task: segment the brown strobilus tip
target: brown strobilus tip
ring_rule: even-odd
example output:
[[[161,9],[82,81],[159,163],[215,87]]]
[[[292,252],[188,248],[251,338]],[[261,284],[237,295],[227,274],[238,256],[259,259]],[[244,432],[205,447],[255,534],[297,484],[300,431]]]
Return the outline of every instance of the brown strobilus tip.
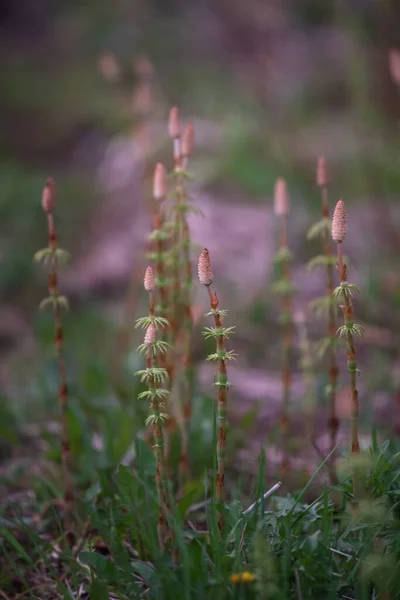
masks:
[[[178,108],[175,106],[171,108],[169,115],[169,122],[168,124],[169,134],[172,139],[180,137],[180,125],[179,112]]]
[[[200,283],[206,286],[210,286],[213,281],[213,274],[211,261],[209,252],[207,248],[204,248],[201,253],[198,260],[198,276]]]
[[[317,161],[316,178],[316,182],[319,187],[324,187],[328,186],[329,182],[329,174],[326,160],[324,156],[320,156]]]
[[[155,279],[153,270],[151,266],[147,266],[144,277],[144,287],[147,292],[150,292],[154,290],[155,284]]]
[[[180,127],[180,123],[178,107],[174,106],[170,110],[168,126],[169,134],[173,141],[173,153],[175,166],[175,170],[181,170],[181,150]]]
[[[56,205],[56,185],[55,180],[51,177],[49,177],[43,190],[42,195],[42,207],[45,213],[49,214],[54,212]]]
[[[288,214],[290,209],[289,198],[287,190],[286,181],[282,178],[278,178],[276,181],[274,191],[274,211],[276,215],[280,216],[284,216]]]
[[[347,222],[346,209],[343,200],[339,200],[336,205],[333,216],[332,223],[332,239],[337,243],[343,243],[347,230]]]
[[[155,199],[160,200],[166,198],[168,193],[167,176],[167,172],[165,166],[159,162],[155,168],[153,182],[153,195]]]
[[[181,148],[182,158],[186,166],[188,159],[192,154],[194,149],[194,126],[192,121],[189,121],[186,125],[183,132],[181,144]]]

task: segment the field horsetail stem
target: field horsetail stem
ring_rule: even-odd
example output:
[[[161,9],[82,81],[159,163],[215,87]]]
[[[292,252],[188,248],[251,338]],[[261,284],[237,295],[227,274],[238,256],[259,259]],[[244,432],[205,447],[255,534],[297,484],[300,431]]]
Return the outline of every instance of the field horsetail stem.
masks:
[[[163,205],[168,195],[167,175],[167,171],[162,163],[158,163],[155,168],[153,182],[153,196],[155,204],[153,215],[153,228],[150,236],[151,252],[146,255],[151,259],[154,260],[156,273],[155,280],[155,286],[158,292],[158,296],[157,313],[163,317],[167,317],[169,294],[168,289],[167,264],[167,246],[169,238],[169,234],[166,230],[165,209]],[[168,353],[160,356],[161,367],[167,367],[168,363]],[[161,339],[166,341],[166,329],[161,332]]]
[[[182,246],[182,226],[183,208],[185,201],[185,189],[184,185],[185,175],[181,167],[181,144],[179,111],[177,107],[173,107],[170,112],[169,121],[169,133],[173,143],[174,168],[172,172],[173,181],[172,198],[173,202],[172,207],[172,234],[170,254],[171,288],[172,302],[170,303],[171,343],[176,350],[176,342],[180,328],[181,323],[182,305],[182,290],[181,286],[182,282],[181,254]],[[175,364],[175,357],[171,355],[169,371],[172,383],[174,378]]]
[[[166,217],[166,209],[164,205],[168,195],[167,172],[162,163],[157,163],[154,171],[153,182],[153,211],[152,230],[148,239],[149,250],[146,254],[146,258],[155,264],[155,273],[151,267],[147,267],[144,283],[145,290],[149,292],[150,314],[154,316],[155,311],[160,317],[167,319],[169,307],[169,283],[167,266],[168,256],[168,245],[170,236],[168,230],[168,223]],[[173,359],[169,356],[173,348],[166,345],[165,352],[159,354],[159,366],[167,370],[169,383],[171,378],[167,367]],[[169,321],[165,320],[165,326],[159,332],[159,340],[166,343],[170,329]],[[151,289],[147,286],[146,277],[151,272],[152,281]],[[150,443],[152,436],[151,428],[146,435],[146,441]],[[173,419],[168,419],[168,426],[173,425]]]
[[[167,351],[168,345],[165,341],[157,339],[160,330],[168,326],[168,321],[163,317],[156,316],[154,308],[154,297],[155,279],[152,267],[148,266],[144,278],[144,286],[149,296],[149,315],[136,321],[135,328],[139,327],[145,330],[144,342],[138,348],[139,353],[146,356],[146,368],[137,372],[136,375],[140,377],[142,383],[146,383],[148,389],[138,395],[138,399],[148,399],[150,407],[150,413],[146,421],[146,425],[151,425],[153,431],[154,447],[157,465],[156,476],[156,483],[158,498],[158,510],[159,514],[157,527],[160,549],[164,548],[166,537],[170,532],[168,524],[169,502],[169,483],[167,474],[164,445],[164,422],[169,419],[169,415],[165,412],[165,399],[170,391],[161,387],[168,378],[166,369],[159,366],[159,357]]]
[[[181,483],[186,479],[189,464],[188,447],[192,409],[191,403],[193,374],[192,359],[192,332],[193,328],[192,307],[192,267],[190,259],[191,245],[190,231],[187,216],[188,212],[196,209],[189,202],[187,165],[194,148],[194,129],[192,121],[187,123],[181,137],[181,127],[178,109],[174,107],[170,110],[169,127],[169,133],[173,142],[174,168],[172,172],[172,229],[169,267],[171,276],[170,305],[170,311],[171,329],[169,333],[169,340],[175,351],[170,356],[170,362],[168,368],[172,386],[176,378],[176,369],[181,365],[177,384],[172,388],[173,400],[179,395],[179,406],[175,406],[181,414],[180,429],[181,437],[179,471]]]
[[[226,350],[226,341],[233,332],[234,327],[223,327],[223,321],[228,311],[219,309],[219,300],[217,294],[212,292],[211,287],[213,280],[213,274],[210,256],[208,249],[204,248],[200,255],[198,262],[198,279],[207,289],[210,302],[210,310],[206,315],[214,318],[214,327],[205,327],[203,334],[206,339],[214,338],[216,342],[216,352],[207,357],[206,361],[214,361],[218,364],[217,379],[215,385],[218,389],[217,414],[219,422],[217,445],[216,501],[221,506],[218,515],[218,525],[221,532],[223,531],[224,521],[223,508],[225,497],[225,485],[224,487],[227,424],[227,396],[230,385],[227,374],[227,361],[235,358],[235,352]]]
[[[317,160],[316,183],[321,192],[322,210],[322,219],[312,226],[307,235],[308,240],[319,236],[322,241],[323,253],[313,258],[309,263],[308,268],[321,267],[326,268],[326,295],[315,299],[310,304],[311,311],[317,316],[327,316],[327,334],[317,344],[318,359],[322,359],[324,355],[328,352],[329,376],[329,384],[326,389],[326,393],[329,400],[329,411],[328,426],[330,441],[330,453],[336,447],[339,424],[336,405],[337,385],[339,372],[336,354],[337,341],[336,336],[336,315],[337,303],[333,295],[334,287],[334,270],[336,262],[336,257],[332,251],[331,228],[331,223],[328,200],[328,194],[329,174],[326,159],[322,156]],[[332,454],[332,463],[335,458]]]
[[[355,285],[348,282],[347,275],[347,267],[343,259],[342,246],[347,230],[347,221],[345,205],[343,201],[339,199],[334,211],[332,223],[332,239],[337,243],[337,266],[340,276],[340,284],[333,292],[334,297],[338,298],[342,298],[343,302],[341,306],[344,318],[344,325],[338,329],[338,336],[346,338],[347,348],[347,367],[350,374],[351,402],[351,454],[358,454],[360,450],[358,431],[358,425],[359,403],[357,385],[356,379],[358,371],[356,351],[354,339],[363,335],[363,330],[362,326],[354,322],[353,311],[353,307],[351,299],[354,292],[360,292],[359,288]],[[358,490],[356,474],[354,472],[353,477],[353,488],[354,498],[357,499],[359,490]]]
[[[316,176],[317,184],[320,187],[322,200],[322,217],[323,221],[326,225],[323,229],[322,233],[323,247],[326,260],[326,284],[327,296],[330,301],[328,304],[328,326],[329,348],[329,420],[330,442],[330,451],[332,451],[336,445],[339,426],[339,421],[336,409],[336,396],[338,376],[338,368],[336,354],[336,343],[335,339],[336,333],[336,309],[335,302],[331,300],[334,289],[334,256],[332,256],[331,244],[329,228],[331,224],[330,219],[328,199],[328,191],[329,177],[327,164],[325,157],[319,157],[317,164],[317,172]]]
[[[280,316],[280,321],[283,328],[283,361],[281,374],[282,388],[282,399],[279,425],[282,456],[282,472],[286,471],[289,465],[288,448],[289,412],[291,396],[294,323],[292,305],[292,298],[295,290],[291,276],[291,264],[293,257],[288,247],[287,230],[287,218],[290,208],[289,198],[285,180],[280,178],[275,182],[274,199],[274,211],[279,221],[279,248],[275,255],[274,260],[279,269],[279,278],[273,287],[274,292],[281,297],[283,310]]]
[[[63,498],[65,507],[67,539],[72,543],[71,523],[74,500],[74,490],[72,476],[72,459],[70,447],[70,437],[68,420],[69,402],[66,367],[64,356],[64,338],[61,315],[61,309],[69,309],[67,297],[60,295],[58,280],[59,266],[68,261],[69,255],[66,251],[59,248],[53,214],[56,206],[56,185],[54,179],[49,178],[43,190],[42,197],[42,207],[47,217],[48,229],[48,246],[35,254],[34,260],[42,264],[48,271],[48,288],[49,296],[41,302],[40,308],[51,307],[54,321],[54,345],[58,361],[59,381],[59,402],[61,418],[61,459],[63,468],[64,488]]]
[[[187,189],[187,180],[183,181],[183,203],[186,209],[182,211],[182,225],[181,238],[184,279],[182,288],[183,294],[182,362],[184,371],[182,386],[182,413],[183,421],[181,445],[180,470],[181,484],[186,480],[189,466],[189,443],[192,412],[193,373],[192,352],[193,319],[192,312],[192,287],[193,283],[192,266],[190,258],[191,244],[191,238],[187,215],[189,195]],[[194,128],[192,122],[188,122],[184,128],[181,147],[182,151],[182,168],[186,170],[189,158],[193,152],[194,144]]]
[[[162,163],[158,163],[155,168],[153,184],[153,195],[155,202],[155,207],[153,217],[153,229],[150,238],[154,245],[154,249],[156,269],[156,284],[159,294],[159,304],[158,311],[161,316],[166,316],[168,309],[168,281],[166,275],[166,244],[169,238],[168,234],[165,230],[165,210],[163,203],[167,197],[168,193],[167,178],[167,171]]]

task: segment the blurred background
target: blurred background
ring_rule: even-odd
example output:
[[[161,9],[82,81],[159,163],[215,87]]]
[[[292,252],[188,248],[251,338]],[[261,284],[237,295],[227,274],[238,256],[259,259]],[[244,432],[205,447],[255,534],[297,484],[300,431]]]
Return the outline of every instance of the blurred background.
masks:
[[[133,319],[144,314],[146,300],[141,289],[146,237],[150,230],[149,201],[154,164],[161,159],[171,169],[172,158],[166,123],[170,106],[178,105],[183,119],[195,120],[196,154],[191,164],[193,198],[206,217],[192,217],[193,241],[210,248],[221,302],[237,330],[232,344],[240,356],[232,371],[233,420],[243,423],[238,436],[251,429],[253,436],[238,440],[238,466],[256,451],[275,422],[280,400],[280,349],[279,307],[269,288],[274,278],[273,257],[276,247],[276,225],[272,207],[273,184],[278,175],[286,178],[291,196],[290,243],[295,256],[296,309],[307,313],[307,303],[324,290],[324,275],[303,266],[319,251],[319,243],[306,241],[306,230],[320,217],[320,196],[315,184],[316,159],[321,153],[327,157],[331,175],[330,204],[343,197],[348,208],[349,232],[345,243],[352,280],[363,288],[354,308],[367,333],[360,347],[360,396],[366,433],[372,421],[388,433],[400,425],[400,205],[399,125],[400,111],[400,4],[395,0],[190,0],[115,0],[111,2],[64,0],[3,0],[0,10],[0,59],[3,85],[0,97],[0,431],[2,460],[25,460],[26,448],[56,453],[50,442],[57,433],[57,372],[53,358],[51,317],[36,310],[46,291],[46,278],[31,257],[46,244],[46,222],[40,203],[42,187],[50,174],[58,184],[56,222],[61,246],[69,250],[72,258],[60,277],[61,291],[69,297],[72,311],[64,318],[76,451],[85,446],[85,432],[108,427],[114,434],[114,461],[124,455],[138,421],[133,373],[141,364],[134,350],[141,335],[133,330]],[[196,288],[194,311],[197,321],[194,350],[199,365],[197,407],[213,397],[212,371],[202,366],[205,350],[200,334],[207,300],[203,289]],[[300,361],[296,359],[293,413],[300,412],[304,386]],[[323,372],[315,379],[315,399],[324,421],[326,408],[322,390],[327,381]],[[311,340],[318,340],[325,325],[311,318],[306,328]],[[345,423],[348,416],[346,399],[341,409]],[[344,364],[340,384],[347,386]]]

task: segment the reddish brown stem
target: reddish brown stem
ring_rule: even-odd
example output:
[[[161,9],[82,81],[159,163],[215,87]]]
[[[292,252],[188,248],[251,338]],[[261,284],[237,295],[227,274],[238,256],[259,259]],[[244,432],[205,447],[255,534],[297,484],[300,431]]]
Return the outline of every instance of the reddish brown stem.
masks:
[[[70,446],[70,440],[68,418],[69,403],[66,368],[64,357],[64,339],[60,309],[60,305],[58,300],[59,294],[57,270],[57,263],[55,255],[52,260],[48,286],[49,294],[53,299],[54,335],[54,345],[58,359],[59,379],[59,400],[61,419],[61,458],[63,467],[64,487],[64,498],[65,508],[67,515],[67,522],[66,529],[70,535],[69,529],[71,525],[70,521],[74,500],[74,494],[72,478],[72,460]],[[52,214],[48,214],[49,247],[55,251],[57,248],[57,237]]]
[[[225,469],[226,439],[227,405],[227,373],[226,362],[222,357],[218,361],[218,370],[217,379],[218,389],[217,414],[220,425],[218,429],[217,451],[216,497],[217,503],[224,505],[225,493],[224,481]],[[210,307],[213,312],[215,328],[221,330],[223,327],[223,318],[218,312],[219,301],[217,295],[211,291],[211,286],[207,286],[210,302]],[[217,336],[217,353],[225,354],[226,349],[224,335]],[[218,526],[221,532],[224,526],[223,513],[221,509],[218,513]]]
[[[351,449],[352,454],[359,453],[360,449],[359,445],[358,426],[359,403],[358,398],[358,393],[356,380],[357,370],[357,360],[353,334],[348,328],[347,333],[347,363],[350,374],[351,396],[351,418],[352,422]],[[349,325],[353,323],[353,311],[349,293],[343,290],[344,305],[342,306],[345,324]],[[338,264],[341,284],[347,282],[347,269],[346,265],[343,261],[342,244],[338,242]]]
[[[342,306],[345,324],[347,327],[347,333],[346,337],[347,343],[347,364],[350,375],[351,401],[351,452],[354,456],[360,452],[358,429],[358,422],[359,406],[358,393],[356,381],[357,369],[357,359],[353,335],[350,328],[353,323],[353,310],[349,292],[344,289],[342,294],[344,302]],[[347,283],[347,267],[343,260],[342,243],[338,241],[337,245],[338,259],[338,267],[340,275],[340,280],[342,284]],[[358,475],[355,468],[353,471],[353,495],[354,499],[359,499],[360,492]]]
[[[291,365],[293,350],[293,341],[294,331],[292,315],[292,298],[291,291],[288,290],[283,297],[283,308],[286,319],[285,320],[283,336],[283,363],[281,375],[282,387],[282,402],[280,418],[280,427],[282,451],[283,455],[282,464],[282,469],[285,470],[289,467],[288,448],[289,409],[292,380],[292,369]],[[280,249],[287,249],[287,224],[286,214],[280,216]],[[291,279],[291,269],[289,260],[284,260],[282,270],[282,279],[290,285]]]
[[[336,447],[339,425],[340,425],[336,410],[336,396],[338,375],[339,373],[336,355],[335,341],[336,335],[336,327],[335,308],[334,304],[330,301],[328,316],[328,334],[331,341],[329,352],[329,380],[330,384],[329,407],[329,421],[328,421],[330,436],[330,452]],[[327,296],[332,300],[334,288],[334,267],[331,260],[332,254],[330,235],[328,231],[324,231],[323,242],[324,253],[328,260],[327,265],[326,282]],[[322,214],[324,219],[330,219],[328,202],[327,185],[321,187],[322,201]]]
[[[182,430],[181,449],[180,468],[181,480],[186,479],[189,463],[188,448],[192,410],[191,398],[192,396],[192,376],[193,372],[192,359],[192,339],[193,321],[191,303],[192,269],[190,258],[190,232],[187,220],[183,215],[182,224],[183,258],[185,270],[185,287],[183,313],[183,319],[184,323],[183,332],[183,350],[182,363],[184,371],[183,387],[182,392],[183,397],[182,408],[183,425]]]

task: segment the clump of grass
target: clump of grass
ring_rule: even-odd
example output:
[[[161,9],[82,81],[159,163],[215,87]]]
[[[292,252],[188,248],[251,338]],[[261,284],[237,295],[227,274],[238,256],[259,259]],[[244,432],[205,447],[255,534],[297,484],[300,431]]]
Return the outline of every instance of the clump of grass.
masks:
[[[283,328],[283,359],[281,375],[282,387],[282,399],[279,425],[281,441],[282,457],[282,469],[286,470],[289,464],[288,451],[289,411],[291,396],[294,325],[292,306],[292,300],[295,289],[291,275],[291,263],[294,257],[288,247],[287,222],[290,206],[286,183],[284,179],[280,178],[275,182],[274,199],[274,211],[278,219],[279,235],[279,248],[275,255],[274,259],[279,271],[279,278],[272,290],[282,298],[282,311],[280,317],[280,322]]]
[[[208,249],[204,248],[200,255],[198,262],[198,279],[207,289],[210,302],[210,310],[206,315],[214,318],[214,327],[205,327],[203,334],[206,339],[213,338],[216,342],[216,352],[207,357],[207,361],[214,361],[218,363],[217,380],[214,385],[218,388],[217,415],[219,422],[217,446],[216,500],[220,507],[218,515],[218,525],[221,532],[223,530],[224,522],[223,508],[225,497],[225,487],[224,483],[225,475],[226,438],[227,430],[227,397],[230,384],[228,379],[226,362],[235,358],[235,352],[226,350],[226,341],[234,331],[234,326],[224,328],[223,321],[228,311],[219,309],[219,300],[217,294],[212,292],[211,287],[213,280],[213,274],[210,256]]]
[[[69,400],[67,378],[67,373],[64,356],[64,336],[61,315],[61,309],[69,309],[69,304],[67,298],[60,294],[58,279],[59,266],[68,261],[69,254],[58,246],[57,234],[54,221],[54,213],[56,206],[56,185],[53,178],[49,178],[43,190],[42,197],[42,207],[47,217],[48,233],[48,246],[35,254],[34,260],[42,264],[48,271],[48,288],[49,296],[41,302],[40,308],[51,307],[54,321],[54,346],[58,361],[59,381],[59,402],[61,418],[61,458],[63,469],[63,477],[64,491],[63,498],[65,510],[67,516],[66,525],[67,533],[70,528],[74,502],[74,489],[72,473],[72,461],[70,445],[70,436],[68,420],[69,406]],[[71,540],[72,533],[69,531]]]
[[[155,316],[153,291],[155,287],[155,280],[153,271],[151,267],[147,267],[144,278],[144,286],[149,296],[149,313],[148,317],[137,319],[136,326],[145,329],[144,342],[138,348],[139,354],[144,354],[146,358],[146,369],[137,371],[136,375],[148,386],[148,390],[140,393],[138,399],[147,399],[150,403],[150,413],[146,421],[146,425],[151,425],[153,430],[154,446],[157,464],[156,481],[159,502],[158,533],[160,548],[164,548],[168,519],[167,508],[169,504],[169,485],[166,467],[164,444],[164,433],[163,429],[165,421],[169,419],[169,415],[165,411],[165,399],[170,391],[160,386],[167,380],[167,370],[159,366],[159,356],[165,353],[168,347],[167,342],[157,339],[158,330],[167,326],[169,322],[163,317]]]
[[[355,343],[355,338],[363,336],[363,327],[354,322],[353,307],[351,299],[354,292],[360,292],[359,288],[355,285],[349,282],[347,278],[347,267],[343,259],[342,245],[347,231],[347,221],[345,205],[343,201],[339,200],[335,208],[332,223],[332,239],[337,243],[337,252],[338,268],[340,276],[340,285],[336,287],[333,293],[335,298],[342,298],[343,302],[341,306],[343,313],[344,321],[344,325],[338,329],[338,336],[346,338],[347,350],[347,368],[350,374],[351,404],[351,454],[357,454],[360,452],[358,429],[359,402],[356,378],[359,371],[358,367]],[[353,477],[353,489],[354,499],[358,497],[357,482],[355,475]]]
[[[336,397],[338,377],[339,372],[336,355],[336,302],[333,295],[334,287],[334,267],[336,259],[332,252],[331,243],[331,221],[329,212],[328,195],[329,174],[326,159],[320,156],[317,163],[316,182],[321,191],[322,207],[322,219],[310,228],[307,238],[312,239],[319,235],[322,239],[323,253],[310,260],[309,267],[321,266],[326,268],[326,295],[313,301],[310,305],[317,315],[328,314],[328,326],[327,336],[320,340],[318,349],[319,359],[329,350],[329,385],[326,390],[329,400],[329,418],[328,425],[330,436],[330,451],[336,446],[338,430],[340,425],[336,408]]]

